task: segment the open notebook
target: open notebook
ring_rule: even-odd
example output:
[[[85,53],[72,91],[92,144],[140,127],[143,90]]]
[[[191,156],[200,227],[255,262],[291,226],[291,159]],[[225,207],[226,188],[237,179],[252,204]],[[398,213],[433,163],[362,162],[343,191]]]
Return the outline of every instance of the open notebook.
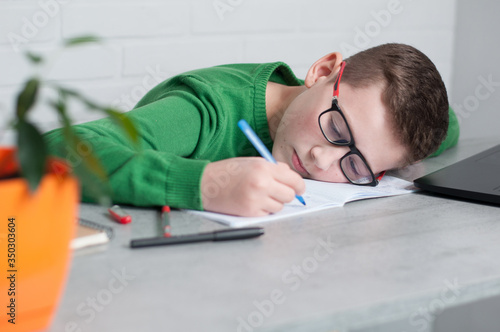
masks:
[[[306,202],[306,207],[296,200],[290,203],[285,205],[284,209],[278,213],[263,217],[240,217],[210,212],[187,210],[188,211],[225,224],[234,227],[243,227],[258,223],[266,222],[282,218],[289,217],[330,208],[343,206],[345,203],[357,200],[380,197],[400,195],[410,193],[416,190],[412,183],[398,178],[386,175],[376,187],[357,186],[345,183],[329,183],[305,179],[306,185],[306,192],[303,196]]]

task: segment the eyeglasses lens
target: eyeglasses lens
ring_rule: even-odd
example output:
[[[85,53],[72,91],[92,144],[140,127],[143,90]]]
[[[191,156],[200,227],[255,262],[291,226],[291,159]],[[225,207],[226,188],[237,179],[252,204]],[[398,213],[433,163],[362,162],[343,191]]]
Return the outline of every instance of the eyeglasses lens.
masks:
[[[332,110],[321,115],[320,120],[320,124],[324,134],[328,140],[332,143],[340,145],[348,145],[351,141],[351,136],[347,124],[342,116],[338,111]]]
[[[348,179],[354,183],[359,184],[367,184],[373,181],[372,175],[369,168],[359,155],[355,154],[349,154],[342,159],[340,164],[343,171],[345,175]]]

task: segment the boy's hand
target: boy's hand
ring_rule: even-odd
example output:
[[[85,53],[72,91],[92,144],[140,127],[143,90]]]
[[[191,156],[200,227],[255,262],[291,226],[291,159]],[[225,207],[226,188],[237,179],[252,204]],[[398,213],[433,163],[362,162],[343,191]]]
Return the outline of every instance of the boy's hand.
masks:
[[[278,162],[278,164],[271,163],[259,157],[249,157],[245,158],[232,158],[210,163],[206,167],[202,176],[201,187],[202,199],[204,210],[242,216],[262,216],[280,211],[286,203],[295,199],[295,194],[302,195],[305,190],[305,183],[301,176],[284,163]]]

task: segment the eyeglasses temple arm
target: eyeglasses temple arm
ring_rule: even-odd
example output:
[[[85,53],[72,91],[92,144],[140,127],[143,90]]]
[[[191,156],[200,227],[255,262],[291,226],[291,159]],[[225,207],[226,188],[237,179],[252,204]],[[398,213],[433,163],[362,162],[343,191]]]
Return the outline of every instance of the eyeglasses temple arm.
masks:
[[[375,178],[377,179],[375,180],[380,181],[382,178],[386,173],[386,171],[384,171],[380,173],[378,177]]]
[[[334,97],[338,97],[339,93],[339,86],[340,80],[344,70],[346,64],[345,61],[342,61],[341,66],[339,70],[339,72],[335,82],[334,87],[333,95]]]

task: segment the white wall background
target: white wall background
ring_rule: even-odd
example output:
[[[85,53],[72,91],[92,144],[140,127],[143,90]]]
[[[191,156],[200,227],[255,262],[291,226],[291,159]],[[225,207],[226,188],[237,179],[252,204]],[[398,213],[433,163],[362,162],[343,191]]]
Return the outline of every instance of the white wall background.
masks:
[[[286,61],[302,78],[315,60],[331,51],[342,51],[346,57],[359,50],[387,42],[400,42],[410,44],[420,49],[434,61],[441,73],[448,88],[451,86],[454,55],[456,0],[435,1],[389,0],[363,0],[357,1],[321,0],[98,0],[0,0],[0,131],[4,133],[9,119],[14,111],[14,100],[21,83],[32,71],[21,51],[27,49],[49,55],[53,62],[44,73],[44,77],[73,87],[103,103],[113,105],[125,110],[130,109],[149,88],[169,76],[191,69],[226,63]],[[94,34],[105,40],[99,45],[84,46],[57,53],[58,46],[63,39],[84,34]],[[57,126],[56,119],[45,106],[39,105],[32,115],[44,131]],[[73,116],[77,121],[86,121],[100,116],[74,105]]]
[[[453,95],[451,105],[456,109],[457,115],[461,123],[461,138],[488,136],[494,136],[500,144],[500,22],[499,18],[500,8],[500,2],[496,1],[482,0],[473,1],[467,0],[458,0],[457,5],[457,16],[456,41],[453,79],[451,84]]]

